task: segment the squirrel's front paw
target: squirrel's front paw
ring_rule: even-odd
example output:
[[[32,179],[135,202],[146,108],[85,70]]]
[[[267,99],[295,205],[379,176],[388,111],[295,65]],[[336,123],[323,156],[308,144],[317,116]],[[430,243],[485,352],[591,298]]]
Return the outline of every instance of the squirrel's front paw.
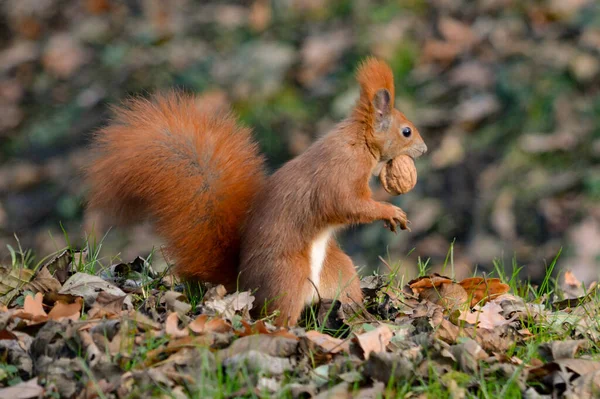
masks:
[[[396,232],[397,226],[400,226],[400,230],[406,230],[410,231],[410,228],[408,226],[410,223],[405,212],[400,208],[392,205],[392,215],[386,221],[386,227],[390,229],[391,232]]]

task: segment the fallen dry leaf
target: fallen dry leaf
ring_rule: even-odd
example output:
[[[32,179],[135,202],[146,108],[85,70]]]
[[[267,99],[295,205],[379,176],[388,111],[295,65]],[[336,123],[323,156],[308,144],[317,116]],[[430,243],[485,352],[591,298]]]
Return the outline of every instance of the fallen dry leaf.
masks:
[[[44,388],[38,384],[38,379],[37,377],[27,381],[25,381],[10,387],[0,388],[0,398],[21,399],[28,399],[37,398],[42,396],[44,392]]]
[[[314,330],[306,332],[306,338],[317,346],[322,352],[334,354],[342,351],[349,352],[349,341],[336,338],[326,334],[324,334]]]
[[[587,340],[566,340],[562,341],[554,341],[541,344],[539,350],[542,358],[548,361],[552,361],[560,359],[569,359],[574,358],[579,350],[589,347],[590,342]]]
[[[455,343],[459,336],[460,332],[460,328],[452,323],[446,319],[442,319],[441,323],[436,327],[435,333],[435,337],[443,341],[451,344]]]
[[[276,328],[272,327],[270,331],[263,320],[259,320],[252,324],[244,320],[240,320],[244,328],[245,329],[236,331],[236,335],[240,337],[259,334],[265,334],[284,337],[296,340],[299,338],[284,328]]]
[[[68,250],[64,250],[48,261],[44,266],[50,273],[53,276],[62,284],[68,279],[73,260],[72,251]]]
[[[561,369],[565,369],[576,374],[573,378],[600,370],[600,361],[587,359],[580,359],[560,359],[547,363],[540,367],[534,368],[529,371],[528,379],[534,379],[539,380],[547,376],[561,371]]]
[[[447,309],[458,307],[467,302],[468,300],[467,294],[463,288],[455,283],[449,278],[435,273],[435,274],[418,278],[409,282],[408,285],[414,294],[420,298],[439,305]]]
[[[124,302],[127,296],[121,296],[115,295],[102,291],[98,295],[94,304],[88,313],[91,318],[100,318],[108,316],[114,316],[120,314],[123,308]]]
[[[435,273],[429,276],[423,276],[408,282],[408,286],[412,289],[414,294],[417,295],[424,290],[434,287],[438,287],[443,284],[448,284],[452,283],[452,279],[448,277],[444,276]]]
[[[468,310],[462,311],[459,317],[459,320],[463,320],[470,324],[477,325],[481,328],[488,329],[494,329],[494,328],[506,325],[512,322],[514,318],[506,320],[502,313],[503,309],[499,304],[492,302],[488,302],[482,307],[478,308],[473,311]]]
[[[570,270],[567,270],[564,276],[564,280],[565,284],[574,288],[578,288],[581,287],[582,283],[575,277],[574,273]]]
[[[454,345],[449,349],[452,355],[457,362],[461,370],[466,373],[476,373],[479,369],[479,363],[480,361],[488,358],[488,355],[476,341],[470,338],[465,338],[460,344]]]
[[[298,340],[285,337],[262,334],[239,338],[232,343],[229,347],[218,351],[216,355],[218,359],[226,359],[245,352],[252,351],[258,351],[266,354],[270,356],[281,357],[288,357],[296,353],[298,345]]]
[[[600,370],[595,370],[595,371],[587,373],[573,380],[572,385],[572,392],[564,394],[566,399],[588,399],[597,398],[600,391]]]
[[[563,292],[566,299],[574,299],[584,297],[588,293],[592,292],[596,288],[597,284],[596,282],[592,282],[588,287],[585,287],[583,283],[578,279],[572,271],[568,270],[565,274],[563,284],[561,284],[561,288]]]
[[[507,284],[502,283],[500,279],[496,278],[490,278],[475,277],[462,280],[459,284],[465,289],[471,301],[470,306],[472,307],[482,301],[486,302],[498,296],[508,292],[510,288]]]
[[[43,297],[42,293],[37,292],[35,296],[27,295],[25,298],[24,305],[23,309],[14,313],[13,317],[17,317],[34,322],[42,322],[48,320],[48,314],[44,311],[43,306]]]
[[[242,292],[237,292],[226,296],[222,298],[216,298],[209,301],[205,302],[205,306],[209,309],[226,318],[231,318],[238,312],[246,313],[252,309],[253,303],[255,298],[247,291]]]
[[[43,266],[35,275],[32,281],[31,281],[22,288],[23,291],[27,290],[35,292],[47,293],[48,292],[58,292],[61,288],[61,283],[55,278],[51,275],[47,267]]]
[[[214,318],[209,320],[209,315],[199,315],[196,319],[189,323],[187,327],[194,332],[198,334],[205,333],[210,333],[214,332],[221,333],[226,333],[234,330],[230,323],[221,318]]]
[[[455,282],[448,277],[436,273],[430,276],[426,276],[410,281],[408,285],[415,295],[422,299],[438,304],[447,309],[454,309],[466,303],[471,307],[475,306],[479,302],[485,302],[509,291],[509,285],[502,283],[498,278],[489,278],[475,277],[465,279],[458,283]]]
[[[7,268],[0,265],[0,304],[9,305],[13,298],[19,295],[23,286],[32,280],[34,273],[32,269],[18,268]]]
[[[79,272],[69,278],[64,284],[59,293],[83,297],[86,305],[92,307],[99,293],[103,291],[116,296],[125,296],[126,294],[121,289],[97,276],[85,273]],[[128,297],[125,301],[129,308],[132,308],[131,301]]]
[[[0,329],[0,340],[13,340],[17,339],[17,336],[12,332],[8,330],[4,329]]]
[[[373,352],[377,353],[386,351],[386,348],[394,334],[389,327],[383,324],[373,330],[356,336],[353,340],[354,341],[359,344],[363,352],[365,359],[368,359],[371,353]]]
[[[48,319],[51,320],[59,321],[63,319],[69,319],[74,321],[79,320],[83,302],[83,298],[77,298],[76,302],[70,304],[66,304],[60,301],[57,301],[54,306],[48,314]]]
[[[178,314],[175,312],[168,314],[165,324],[165,330],[166,334],[170,335],[176,338],[184,337],[189,335],[189,331],[186,329],[179,329],[178,325],[179,319]]]
[[[580,297],[574,298],[568,298],[563,300],[557,301],[552,303],[552,308],[555,310],[561,310],[571,308],[575,308],[583,305],[589,302],[594,298],[595,298],[599,290],[598,285],[590,286],[590,290],[588,294]]]
[[[378,353],[373,353],[368,360],[364,362],[364,375],[376,381],[379,381],[387,384],[390,381],[406,380],[415,377],[415,368],[418,363],[419,362],[406,356],[401,352],[393,353],[382,352]]]
[[[173,291],[167,291],[160,299],[160,303],[166,305],[167,311],[176,312],[182,315],[190,311],[192,307],[188,302],[184,301],[188,299],[182,293]]]
[[[190,335],[170,340],[166,346],[162,346],[147,353],[144,362],[139,364],[138,369],[144,369],[168,357],[169,354],[175,353],[184,348],[190,348],[207,347],[213,344],[214,340],[210,335],[202,336],[188,336]]]

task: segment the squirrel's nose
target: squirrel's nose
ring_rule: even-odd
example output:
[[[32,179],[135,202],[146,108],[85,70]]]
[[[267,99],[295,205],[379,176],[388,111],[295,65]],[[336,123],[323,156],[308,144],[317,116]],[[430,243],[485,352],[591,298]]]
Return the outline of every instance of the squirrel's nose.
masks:
[[[428,149],[424,141],[420,141],[414,148],[414,158],[416,158],[426,153]]]

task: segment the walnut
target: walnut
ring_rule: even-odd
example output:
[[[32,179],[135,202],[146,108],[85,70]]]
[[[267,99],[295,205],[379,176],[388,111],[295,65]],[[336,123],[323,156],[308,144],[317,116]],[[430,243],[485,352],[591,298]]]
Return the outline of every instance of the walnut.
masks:
[[[387,162],[380,172],[380,180],[385,190],[392,195],[397,195],[404,194],[413,189],[417,181],[417,173],[413,159],[410,157],[405,155],[401,155]]]

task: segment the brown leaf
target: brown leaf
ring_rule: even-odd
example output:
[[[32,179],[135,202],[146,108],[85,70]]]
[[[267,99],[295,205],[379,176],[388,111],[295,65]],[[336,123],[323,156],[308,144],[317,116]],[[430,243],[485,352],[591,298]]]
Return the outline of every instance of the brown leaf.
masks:
[[[516,339],[515,334],[505,328],[500,327],[493,329],[487,329],[478,327],[476,328],[466,328],[461,332],[463,336],[470,337],[474,336],[476,341],[481,345],[483,349],[489,352],[505,352],[513,345]]]
[[[184,294],[178,292],[172,291],[168,291],[161,296],[160,301],[161,304],[165,304],[168,311],[175,312],[183,315],[190,311],[192,307],[189,303],[183,301],[187,300]]]
[[[446,319],[442,319],[441,323],[437,327],[435,331],[435,337],[447,343],[454,344],[459,336],[460,332],[460,328],[452,323]]]
[[[10,331],[6,329],[0,329],[0,340],[16,340],[17,338],[17,336],[13,333]]]
[[[204,296],[204,301],[206,302],[217,299],[222,299],[226,296],[227,292],[226,288],[223,285],[219,284],[219,285],[212,287],[208,290]]]
[[[429,276],[423,276],[408,282],[408,286],[412,289],[414,294],[417,295],[422,291],[434,287],[438,287],[443,284],[449,284],[453,282],[449,277],[443,276],[435,273]]]
[[[100,292],[104,291],[113,295],[122,296],[127,295],[121,289],[97,276],[85,273],[79,272],[69,278],[64,284],[59,293],[83,297],[86,305],[92,307],[95,301]],[[125,302],[130,301],[129,299],[125,299]]]
[[[571,270],[569,270],[565,273],[564,278],[565,284],[573,288],[580,288],[582,285],[581,281],[579,281]]]
[[[35,296],[27,295],[25,298],[23,310],[16,312],[12,317],[18,317],[27,320],[35,322],[47,321],[48,317],[47,313],[43,310],[43,295],[38,292]]]
[[[588,294],[584,296],[576,298],[569,298],[559,301],[553,302],[552,306],[554,310],[561,310],[565,309],[578,307],[587,303],[591,301],[597,295],[598,289],[598,285],[591,286]]]
[[[364,362],[364,374],[369,378],[386,383],[386,384],[390,381],[406,380],[414,377],[415,373],[415,367],[414,360],[408,357],[403,352],[395,353],[381,352],[379,353],[373,353],[368,360]]]
[[[458,320],[463,320],[473,325],[477,325],[481,328],[489,329],[493,329],[497,327],[506,325],[513,321],[514,318],[508,320],[502,315],[503,309],[499,304],[492,302],[488,302],[483,307],[476,309],[472,313],[470,310],[462,311]]]
[[[54,306],[48,314],[48,319],[52,320],[59,321],[66,318],[75,321],[80,318],[80,313],[82,308],[83,300],[82,298],[78,298],[77,302],[70,304],[66,304],[60,301],[57,301]]]
[[[227,369],[231,369],[236,371],[245,370],[249,373],[254,374],[280,375],[293,370],[293,360],[289,358],[272,356],[260,351],[252,349],[248,351],[223,359],[223,364]]]
[[[443,284],[437,289],[431,289],[421,293],[421,298],[428,300],[441,306],[447,309],[455,309],[465,304],[469,303],[469,298],[467,293],[463,287],[455,283]]]
[[[94,318],[95,317],[99,318],[107,316],[119,315],[122,310],[124,302],[127,296],[123,296],[115,295],[102,291],[98,295],[94,304],[88,313],[90,317]]]
[[[291,339],[298,340],[298,337],[287,330],[283,328],[269,330],[263,321],[259,320],[252,325],[244,320],[240,320],[245,330],[241,331],[239,330],[235,332],[239,337],[250,336],[248,335],[265,334],[279,336]]]
[[[0,388],[0,398],[22,399],[26,399],[42,397],[44,391],[43,387],[39,385],[37,377],[30,380],[22,382],[13,386],[4,388]]]
[[[573,381],[572,386],[572,394],[565,394],[565,398],[570,399],[578,399],[597,398],[600,391],[600,370],[595,370],[595,371],[582,375]]]
[[[455,283],[450,278],[436,274],[429,276],[421,277],[408,283],[414,294],[420,298],[442,306],[447,309],[455,308],[469,302],[467,293],[463,287]]]
[[[449,349],[456,360],[461,370],[466,373],[476,373],[479,369],[479,361],[488,358],[488,355],[476,341],[466,337],[460,344],[454,345]]]
[[[198,334],[205,333],[210,333],[214,332],[219,333],[226,333],[234,330],[230,323],[221,318],[214,318],[208,321],[209,316],[204,314],[199,316],[194,320],[190,323],[189,323],[187,327],[194,332]]]
[[[349,352],[349,341],[336,338],[326,334],[324,334],[314,330],[306,332],[306,338],[311,342],[317,346],[322,352],[335,354],[342,351]]]
[[[72,254],[70,250],[64,250],[59,254],[54,257],[45,264],[43,268],[47,268],[51,275],[52,275],[62,284],[68,279],[71,265],[73,260]]]
[[[127,313],[127,319],[133,321],[137,324],[143,329],[146,329],[150,328],[156,330],[161,330],[161,325],[142,313],[141,312],[132,310]]]
[[[33,270],[22,268],[12,268],[0,267],[0,304],[8,305],[11,302],[13,298],[21,292],[20,288],[29,282],[33,278],[34,274]]]
[[[393,336],[393,334],[389,327],[383,324],[373,330],[359,335],[357,335],[353,340],[360,346],[363,351],[365,359],[368,359],[371,353],[385,352],[388,344]]]
[[[298,345],[298,340],[285,337],[262,334],[243,337],[236,340],[228,347],[217,352],[217,358],[222,360],[245,352],[254,351],[262,352],[270,356],[281,357],[289,357],[296,353]]]
[[[579,281],[573,272],[569,270],[565,273],[564,278],[564,283],[560,285],[566,299],[572,299],[584,297],[588,293],[592,292],[596,288],[597,284],[596,282],[592,282],[587,288],[580,280]]]
[[[563,341],[554,341],[545,343],[540,346],[539,350],[541,354],[547,361],[551,361],[561,359],[570,359],[574,358],[578,351],[589,346],[590,342],[587,340],[565,340]]]
[[[184,348],[193,348],[210,346],[214,341],[213,337],[209,335],[203,336],[186,336],[169,341],[166,347],[164,346],[158,348],[150,351],[146,354],[146,358],[144,362],[139,364],[138,369],[148,368],[159,361],[165,358],[170,354],[177,352]]]
[[[600,361],[587,359],[559,359],[552,362],[547,363],[543,366],[532,369],[529,372],[528,379],[540,379],[548,375],[560,371],[562,367],[580,376],[600,370]]]
[[[27,284],[21,289],[36,292],[46,293],[51,292],[58,292],[61,288],[61,283],[55,278],[51,275],[47,267],[44,267],[37,272],[33,280]]]
[[[314,399],[350,399],[354,397],[350,391],[351,385],[347,382],[342,382],[332,387],[324,390],[314,397]]]
[[[226,318],[230,318],[240,311],[243,315],[250,311],[253,306],[254,298],[248,290],[243,292],[237,292],[226,296],[221,299],[217,298],[209,301],[205,301],[205,306],[209,309]]]
[[[170,335],[177,338],[188,336],[190,332],[186,329],[179,329],[178,324],[179,320],[177,312],[171,312],[168,316],[165,322],[165,330],[166,334]]]
[[[486,302],[509,291],[510,287],[506,284],[502,283],[499,278],[490,278],[474,277],[465,279],[458,283],[466,290],[466,291],[471,300],[470,306],[472,307],[482,301]]]

